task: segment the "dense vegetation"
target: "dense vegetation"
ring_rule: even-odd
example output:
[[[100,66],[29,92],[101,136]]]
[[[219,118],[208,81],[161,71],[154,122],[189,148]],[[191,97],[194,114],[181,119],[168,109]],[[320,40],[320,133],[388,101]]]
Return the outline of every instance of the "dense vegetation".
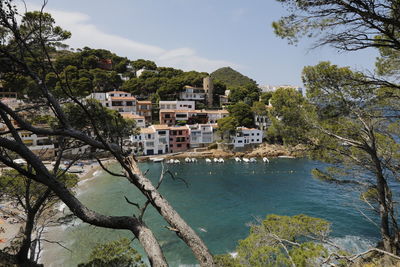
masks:
[[[227,85],[228,89],[245,86],[249,84],[256,85],[258,84],[255,81],[248,77],[231,68],[232,67],[223,67],[211,73],[210,76],[215,80],[217,80],[222,82]]]

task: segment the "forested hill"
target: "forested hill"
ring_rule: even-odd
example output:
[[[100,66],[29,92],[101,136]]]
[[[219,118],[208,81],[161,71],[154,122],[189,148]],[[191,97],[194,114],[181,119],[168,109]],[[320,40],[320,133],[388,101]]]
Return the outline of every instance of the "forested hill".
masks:
[[[222,82],[227,85],[228,88],[239,87],[244,86],[250,84],[256,84],[256,82],[248,77],[231,68],[232,67],[223,67],[211,73],[211,77],[215,80],[218,80]]]

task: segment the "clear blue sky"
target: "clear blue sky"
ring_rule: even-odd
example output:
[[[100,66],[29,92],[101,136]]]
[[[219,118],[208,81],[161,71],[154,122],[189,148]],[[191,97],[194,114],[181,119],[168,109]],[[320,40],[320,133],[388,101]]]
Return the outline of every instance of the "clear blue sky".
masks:
[[[68,43],[75,48],[86,46],[94,48],[104,48],[131,59],[143,58],[153,60],[160,66],[169,66],[186,70],[193,70],[211,72],[220,67],[230,66],[262,84],[279,85],[284,84],[301,85],[301,69],[307,65],[314,65],[321,61],[327,60],[342,66],[351,66],[359,70],[373,69],[376,52],[372,50],[348,53],[338,52],[331,48],[309,49],[311,45],[310,40],[304,40],[297,46],[292,46],[274,35],[271,23],[287,13],[275,0],[253,0],[249,1],[239,0],[118,0],[114,1],[98,0],[49,0],[46,11],[52,13],[59,25],[72,32],[72,38]],[[28,9],[36,8],[43,2],[36,0],[28,0]]]

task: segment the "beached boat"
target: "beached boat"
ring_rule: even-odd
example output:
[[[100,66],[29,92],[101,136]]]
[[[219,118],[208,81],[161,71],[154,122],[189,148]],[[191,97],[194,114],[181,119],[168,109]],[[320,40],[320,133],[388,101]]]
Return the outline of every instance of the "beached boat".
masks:
[[[163,158],[151,158],[149,159],[153,162],[161,162],[165,159]]]
[[[224,163],[224,159],[223,158],[219,158],[218,161],[220,163]]]
[[[269,159],[267,157],[263,157],[263,161],[265,164],[265,162],[269,163]]]
[[[247,163],[251,161],[247,158],[243,158],[242,160]]]
[[[241,162],[242,161],[239,157],[235,157],[235,161],[237,162]]]
[[[249,162],[250,161],[252,163],[254,163],[258,161],[254,158],[250,158]]]
[[[193,161],[191,159],[187,157],[186,159],[185,157],[185,162],[187,163],[191,163]]]
[[[217,158],[215,158],[213,159],[214,163],[218,163],[219,161],[219,159]]]
[[[174,163],[180,163],[180,160],[176,159],[175,158]]]
[[[193,163],[198,161],[197,160],[196,158],[195,158],[191,158],[191,160]]]
[[[13,163],[17,164],[18,165],[23,165],[27,164],[27,161],[24,159],[19,158],[14,160],[13,159]]]
[[[291,159],[296,158],[292,156],[288,156],[282,155],[284,156],[278,156],[278,158],[287,158]]]
[[[212,162],[211,159],[207,158],[205,160],[207,163],[211,163]]]

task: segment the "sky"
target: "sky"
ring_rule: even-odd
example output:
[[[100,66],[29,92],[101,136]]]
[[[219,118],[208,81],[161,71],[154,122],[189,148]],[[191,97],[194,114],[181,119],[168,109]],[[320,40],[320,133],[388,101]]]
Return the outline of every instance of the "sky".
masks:
[[[229,66],[257,81],[259,85],[295,85],[302,86],[301,73],[304,66],[315,65],[322,61],[329,61],[340,66],[349,66],[358,70],[373,70],[377,52],[371,49],[355,52],[341,52],[329,47],[310,49],[312,44],[311,40],[304,40],[297,46],[290,45],[275,35],[271,24],[282,16],[287,15],[286,10],[274,0],[115,0],[49,0],[44,12],[52,13],[56,23],[72,33],[72,37],[66,43],[72,48],[81,48],[85,46],[110,50],[120,56],[127,57],[132,60],[141,58],[155,61],[158,66],[172,67],[182,69],[186,71],[193,70],[210,73],[219,68]],[[37,10],[44,1],[38,0],[26,0],[28,10]],[[16,0],[19,7],[23,7],[21,0]]]

